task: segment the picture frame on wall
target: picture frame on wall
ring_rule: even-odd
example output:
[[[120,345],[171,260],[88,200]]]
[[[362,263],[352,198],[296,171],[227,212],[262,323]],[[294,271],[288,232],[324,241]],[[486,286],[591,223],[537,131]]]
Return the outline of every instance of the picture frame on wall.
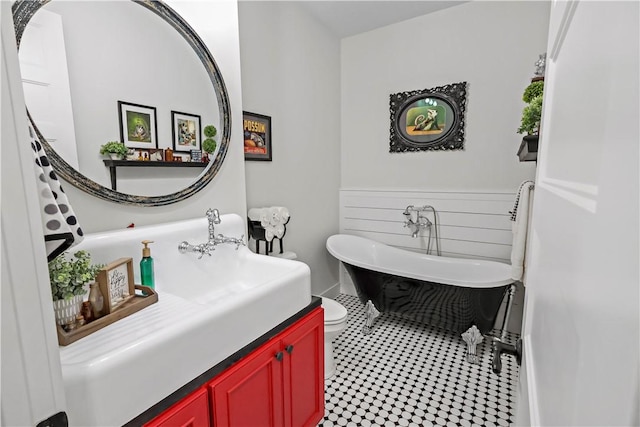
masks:
[[[175,111],[171,111],[172,125],[172,140],[173,150],[176,152],[180,152],[189,153],[193,150],[201,150],[202,137],[201,124],[201,117],[198,115]]]
[[[390,99],[391,124],[390,129],[390,152],[408,152],[427,151],[460,150],[464,149],[466,94],[467,82],[460,82],[432,88],[391,94]]]
[[[256,161],[272,161],[271,121],[271,117],[265,115],[243,111],[244,150],[245,160]]]
[[[157,135],[157,120],[155,107],[131,103],[123,101],[118,101],[118,108],[120,131],[120,140],[129,148],[138,148],[145,149],[158,148]]]

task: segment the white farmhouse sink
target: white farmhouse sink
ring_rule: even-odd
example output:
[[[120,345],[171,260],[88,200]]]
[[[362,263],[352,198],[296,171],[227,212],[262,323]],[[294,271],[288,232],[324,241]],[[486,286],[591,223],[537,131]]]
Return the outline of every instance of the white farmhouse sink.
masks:
[[[234,245],[222,244],[209,256],[198,259],[197,253],[179,254],[177,245],[184,240],[194,245],[208,241],[208,221],[204,218],[87,235],[84,241],[72,250],[89,250],[95,263],[108,263],[122,257],[133,257],[135,282],[140,283],[139,264],[143,239],[152,240],[151,254],[154,259],[156,290],[159,296],[158,302],[60,350],[62,368],[70,425],[122,425],[204,372],[307,306],[311,301],[309,268],[303,263],[255,254],[243,245],[237,251]],[[221,220],[214,233],[236,238],[245,233],[245,224],[237,214],[221,215]]]

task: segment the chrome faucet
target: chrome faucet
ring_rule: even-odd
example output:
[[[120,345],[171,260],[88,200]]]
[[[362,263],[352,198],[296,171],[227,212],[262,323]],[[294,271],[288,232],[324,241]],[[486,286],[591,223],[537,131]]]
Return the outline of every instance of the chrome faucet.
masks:
[[[426,207],[417,208],[412,205],[408,205],[405,209],[403,213],[406,219],[404,226],[410,229],[412,233],[412,238],[417,238],[420,230],[428,228],[432,226],[432,224],[430,220],[422,214],[426,209]],[[413,214],[415,211],[415,221]]]
[[[182,255],[189,252],[199,254],[198,259],[201,259],[205,254],[211,256],[212,252],[215,251],[215,247],[220,244],[236,244],[236,250],[238,250],[240,246],[246,246],[244,239],[244,234],[239,238],[225,236],[222,234],[215,235],[215,225],[222,223],[218,209],[208,209],[206,212],[206,216],[209,222],[208,229],[208,242],[196,245],[192,245],[185,241],[181,242],[178,246],[178,250]]]
[[[214,227],[222,222],[220,218],[218,209],[212,209],[210,208],[205,212],[209,222],[208,228],[209,234],[209,242],[212,242],[215,238],[215,231]]]
[[[428,230],[427,248],[426,253],[430,255],[431,249],[432,231],[434,231],[436,246],[436,252],[439,257],[441,255],[439,238],[438,237],[438,216],[434,207],[429,205],[427,205],[420,207],[416,207],[413,205],[408,205],[403,212],[405,219],[404,226],[410,229],[412,238],[417,238],[420,230],[424,229]],[[426,217],[424,213],[430,211],[433,213],[433,223]]]

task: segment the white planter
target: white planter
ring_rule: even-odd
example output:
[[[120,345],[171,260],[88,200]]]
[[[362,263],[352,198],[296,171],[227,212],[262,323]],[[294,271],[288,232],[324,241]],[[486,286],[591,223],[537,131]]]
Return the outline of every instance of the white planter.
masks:
[[[113,160],[123,160],[124,156],[122,154],[110,153],[109,154],[110,158]]]
[[[59,325],[63,325],[71,323],[75,321],[77,315],[80,313],[82,305],[83,299],[83,295],[76,295],[71,298],[53,301],[54,310],[56,321]]]

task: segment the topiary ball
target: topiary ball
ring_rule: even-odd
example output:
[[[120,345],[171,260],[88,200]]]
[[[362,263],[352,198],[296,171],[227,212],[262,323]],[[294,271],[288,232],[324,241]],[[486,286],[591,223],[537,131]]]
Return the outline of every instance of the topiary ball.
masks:
[[[217,134],[217,130],[215,126],[211,125],[207,125],[204,129],[204,135],[208,137],[208,138],[212,138],[216,136]]]

